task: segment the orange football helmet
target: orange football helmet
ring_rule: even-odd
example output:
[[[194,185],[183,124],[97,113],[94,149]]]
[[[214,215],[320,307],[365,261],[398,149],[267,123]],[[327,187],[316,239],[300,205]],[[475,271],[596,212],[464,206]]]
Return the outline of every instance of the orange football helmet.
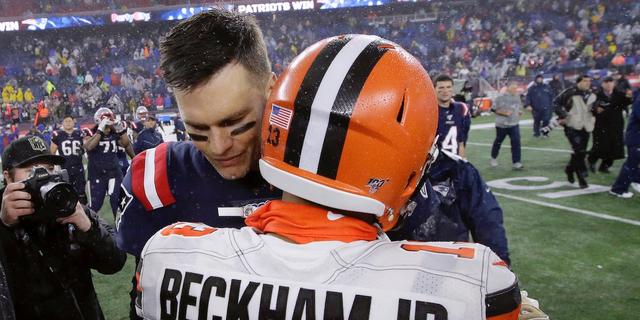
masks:
[[[271,184],[284,191],[315,203],[340,210],[374,214],[385,231],[395,225],[405,204],[413,193],[424,172],[433,143],[438,121],[438,104],[431,80],[419,61],[395,43],[375,36],[361,35],[346,35],[325,39],[311,46],[294,59],[277,82],[266,105],[262,128],[262,157],[260,161],[261,174]]]

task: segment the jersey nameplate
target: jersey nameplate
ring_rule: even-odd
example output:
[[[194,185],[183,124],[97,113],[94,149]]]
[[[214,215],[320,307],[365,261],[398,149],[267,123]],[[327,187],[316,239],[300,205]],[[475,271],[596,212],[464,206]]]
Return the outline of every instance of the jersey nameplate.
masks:
[[[464,313],[465,305],[459,302],[431,296],[408,293],[342,286],[304,283],[256,276],[225,271],[213,272],[209,269],[197,271],[189,265],[189,271],[180,270],[180,267],[165,267],[158,276],[148,280],[154,283],[145,283],[144,266],[142,275],[143,295],[143,309],[145,316],[162,319],[348,319],[389,319],[408,320],[418,319],[431,320],[460,319]],[[155,284],[155,288],[144,287]]]

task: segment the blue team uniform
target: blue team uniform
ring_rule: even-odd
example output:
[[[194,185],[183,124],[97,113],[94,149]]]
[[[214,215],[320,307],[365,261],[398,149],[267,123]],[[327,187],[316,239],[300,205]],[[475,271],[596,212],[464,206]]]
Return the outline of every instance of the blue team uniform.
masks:
[[[119,195],[119,186],[122,181],[123,175],[118,157],[119,147],[118,141],[121,135],[111,131],[109,134],[102,137],[98,145],[93,149],[87,152],[88,158],[88,178],[90,194],[90,208],[95,211],[98,212],[102,206],[106,194],[110,194],[110,204],[115,218],[117,210]],[[91,135],[97,134],[97,125],[89,131]]]
[[[627,147],[627,158],[622,166],[618,176],[612,187],[612,191],[619,194],[628,192],[629,187],[632,182],[640,183],[640,96],[637,96],[632,106],[632,111],[629,117],[627,128],[625,134],[625,143]]]
[[[70,134],[63,130],[58,130],[53,132],[52,140],[57,146],[58,153],[65,158],[65,162],[62,168],[66,169],[69,175],[69,181],[74,187],[81,198],[86,198],[85,192],[86,180],[82,158],[84,153],[83,144],[84,132],[75,128]]]
[[[145,128],[144,125],[143,121],[131,121],[130,123],[130,127],[133,132],[139,133]]]
[[[441,150],[445,150],[457,155],[459,152],[459,145],[467,142],[471,121],[471,115],[467,106],[463,103],[453,101],[448,108],[439,107],[438,127],[437,131],[438,137],[437,144]]]
[[[186,135],[185,137],[186,130],[185,126],[182,120],[178,118],[177,117],[174,121],[174,127],[177,141],[185,141]]]
[[[126,173],[129,167],[129,163],[126,151],[123,147],[119,146],[118,147],[118,154],[117,152],[118,163],[122,173],[122,176],[126,175]]]
[[[241,208],[249,209],[272,199],[280,198],[282,192],[272,188],[255,172],[240,180],[224,180],[191,142],[167,142],[138,154],[132,161],[131,168],[125,177],[122,184],[117,227],[117,241],[120,248],[135,256],[139,255],[146,242],[154,233],[167,225],[180,221],[199,222],[220,227],[244,227],[244,219]],[[235,209],[217,209],[222,207]]]
[[[441,152],[439,157],[419,184],[420,188],[411,199],[415,204],[415,208],[396,229],[388,233],[391,239],[396,240],[407,239],[421,241],[469,241],[469,231],[475,242],[485,245],[492,249],[501,259],[510,264],[507,240],[503,224],[503,213],[497,201],[475,167],[459,157],[447,152]]]
[[[133,146],[134,150],[136,154],[140,153],[145,150],[156,147],[163,142],[163,138],[162,134],[155,129],[146,128],[139,132],[138,136]]]

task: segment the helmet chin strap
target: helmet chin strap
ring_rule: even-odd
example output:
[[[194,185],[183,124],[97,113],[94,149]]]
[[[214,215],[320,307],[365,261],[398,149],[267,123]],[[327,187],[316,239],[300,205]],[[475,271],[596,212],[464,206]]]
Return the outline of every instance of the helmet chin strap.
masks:
[[[377,234],[378,240],[390,242],[391,240],[383,230],[381,226],[377,223],[375,223],[374,226],[377,230]]]

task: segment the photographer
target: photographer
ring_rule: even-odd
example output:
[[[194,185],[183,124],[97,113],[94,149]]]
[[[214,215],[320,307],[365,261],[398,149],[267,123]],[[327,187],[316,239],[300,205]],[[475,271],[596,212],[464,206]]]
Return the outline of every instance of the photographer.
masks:
[[[38,137],[25,137],[12,142],[2,155],[3,176],[5,180],[0,217],[0,243],[6,256],[5,269],[17,319],[104,319],[92,282],[91,268],[103,274],[112,274],[121,271],[127,256],[115,246],[112,229],[93,212],[78,203],[78,195],[70,184],[64,181],[65,171],[56,171],[53,166],[63,164],[63,158],[50,153],[44,141]]]

